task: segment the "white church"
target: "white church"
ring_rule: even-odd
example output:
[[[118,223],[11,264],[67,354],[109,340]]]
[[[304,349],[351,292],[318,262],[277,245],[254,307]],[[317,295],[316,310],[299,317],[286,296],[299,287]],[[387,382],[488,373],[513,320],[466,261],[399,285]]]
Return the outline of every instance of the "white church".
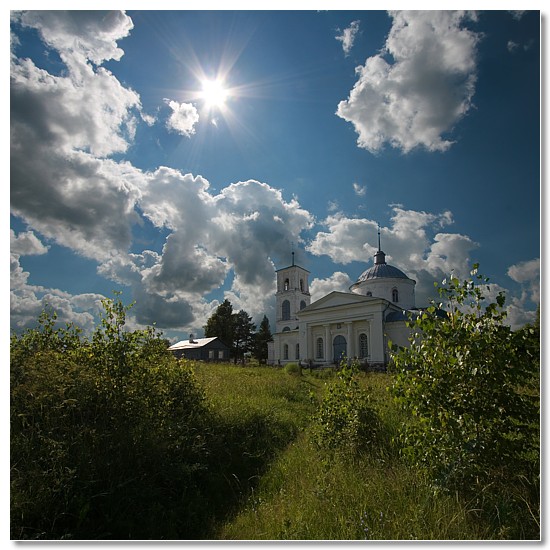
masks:
[[[333,291],[312,304],[309,289],[309,271],[294,264],[294,255],[290,266],[277,270],[276,315],[276,329],[268,348],[268,363],[277,365],[292,362],[299,362],[316,366],[327,366],[341,363],[342,358],[355,359],[363,366],[377,370],[384,370],[389,360],[388,340],[400,346],[408,346],[409,329],[406,325],[407,312],[417,312],[415,304],[415,282],[399,269],[386,263],[385,254],[380,248],[380,241],[374,259],[374,265],[365,271],[350,288],[350,292]]]

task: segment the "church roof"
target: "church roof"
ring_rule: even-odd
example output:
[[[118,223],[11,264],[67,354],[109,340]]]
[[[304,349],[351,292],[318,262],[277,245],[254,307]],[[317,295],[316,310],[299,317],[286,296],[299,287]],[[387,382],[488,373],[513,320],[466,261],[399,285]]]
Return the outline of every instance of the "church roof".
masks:
[[[411,280],[404,272],[397,268],[386,263],[385,254],[380,247],[380,229],[378,232],[378,250],[374,257],[374,266],[371,267],[363,272],[355,283],[349,288],[353,288],[366,281],[388,278],[396,279],[404,279]]]
[[[363,272],[358,279],[355,284],[358,284],[370,280],[386,278],[391,278],[410,279],[407,275],[399,269],[386,263],[385,258],[385,253],[379,249],[375,255],[375,264],[371,267]]]
[[[377,264],[363,272],[358,279],[357,282],[358,283],[368,280],[378,279],[383,278],[401,278],[408,279],[407,275],[397,268],[388,264],[385,263],[381,264]]]

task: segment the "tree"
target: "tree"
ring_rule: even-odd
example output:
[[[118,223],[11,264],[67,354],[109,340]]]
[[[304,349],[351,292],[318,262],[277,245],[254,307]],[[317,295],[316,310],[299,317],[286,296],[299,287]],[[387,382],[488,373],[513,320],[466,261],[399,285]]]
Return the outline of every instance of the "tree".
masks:
[[[267,362],[268,354],[268,342],[271,342],[273,340],[269,322],[268,318],[264,315],[262,320],[258,331],[255,335],[254,348],[254,357],[258,360],[260,364]]]
[[[411,421],[404,426],[400,438],[403,453],[428,471],[439,486],[456,489],[475,498],[510,498],[512,485],[521,495],[515,503],[534,513],[537,507],[539,458],[539,419],[540,409],[537,379],[538,359],[527,339],[533,329],[513,331],[505,324],[504,293],[499,293],[495,303],[486,303],[484,293],[489,280],[477,274],[477,263],[469,279],[462,281],[453,277],[436,286],[443,301],[432,305],[407,324],[412,329],[411,346],[394,353],[395,375],[392,391],[397,400],[410,415]],[[444,306],[448,311],[444,318],[437,314]]]
[[[234,335],[235,331],[233,308],[229,300],[225,299],[223,303],[220,304],[208,320],[204,328],[205,337],[217,337],[225,344],[229,347],[233,348]]]
[[[239,358],[244,362],[244,354],[252,349],[254,341],[254,332],[256,328],[255,324],[252,321],[252,317],[248,315],[246,311],[241,310],[233,316],[234,329],[233,350],[234,352],[235,364]]]

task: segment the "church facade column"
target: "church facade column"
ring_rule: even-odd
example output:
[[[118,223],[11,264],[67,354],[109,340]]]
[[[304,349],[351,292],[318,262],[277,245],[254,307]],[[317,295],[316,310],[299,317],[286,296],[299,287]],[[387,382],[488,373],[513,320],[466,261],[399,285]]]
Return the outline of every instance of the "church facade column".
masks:
[[[330,327],[329,323],[324,325],[325,330],[324,347],[324,358],[325,362],[330,362],[332,361],[331,352],[332,344],[330,336]]]
[[[385,364],[384,336],[382,312],[377,312],[372,320],[370,324],[370,331],[371,335],[370,344],[370,362],[377,364]]]
[[[314,352],[315,354],[313,342],[312,329],[310,325],[306,323],[306,348],[304,351],[304,359],[314,359]]]
[[[353,337],[353,333],[352,329],[354,324],[350,321],[349,321],[345,323],[347,327],[347,355],[348,359],[352,359],[356,356]]]

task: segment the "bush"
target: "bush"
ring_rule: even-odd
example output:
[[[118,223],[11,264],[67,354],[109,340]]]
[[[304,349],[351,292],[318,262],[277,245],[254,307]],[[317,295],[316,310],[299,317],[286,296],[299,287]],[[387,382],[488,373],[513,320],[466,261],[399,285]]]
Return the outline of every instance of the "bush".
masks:
[[[369,395],[359,387],[357,379],[357,366],[353,364],[349,366],[344,361],[335,380],[328,383],[319,408],[313,419],[312,435],[314,441],[321,450],[352,455],[362,451],[368,450],[375,440],[379,431],[380,423],[375,410],[371,407]]]
[[[55,319],[47,313],[41,316],[40,328],[12,337],[11,356],[11,536],[15,539],[93,539],[164,538],[184,532],[193,516],[187,496],[195,492],[195,476],[208,463],[206,449],[208,408],[203,394],[186,364],[175,360],[152,329],[130,332],[123,331],[125,308],[118,302],[106,300],[103,326],[97,329],[91,342],[74,340],[75,330],[53,328]]]
[[[404,426],[400,437],[403,454],[430,473],[435,483],[441,487],[458,491],[469,498],[474,498],[479,508],[490,509],[501,515],[506,511],[518,519],[518,537],[522,538],[538,520],[539,466],[539,402],[537,381],[538,360],[525,331],[512,332],[504,323],[504,296],[500,293],[495,303],[484,303],[483,289],[489,281],[478,274],[474,265],[473,278],[462,282],[453,277],[438,288],[443,301],[434,304],[408,324],[413,330],[410,348],[402,350],[394,355],[396,373],[392,391],[401,406],[412,417],[411,422]],[[443,319],[438,313],[445,304],[449,311]],[[514,505],[509,499],[512,493],[516,493]]]
[[[300,375],[302,374],[302,370],[300,365],[296,363],[288,363],[284,366],[284,370],[287,374],[296,375]]]

